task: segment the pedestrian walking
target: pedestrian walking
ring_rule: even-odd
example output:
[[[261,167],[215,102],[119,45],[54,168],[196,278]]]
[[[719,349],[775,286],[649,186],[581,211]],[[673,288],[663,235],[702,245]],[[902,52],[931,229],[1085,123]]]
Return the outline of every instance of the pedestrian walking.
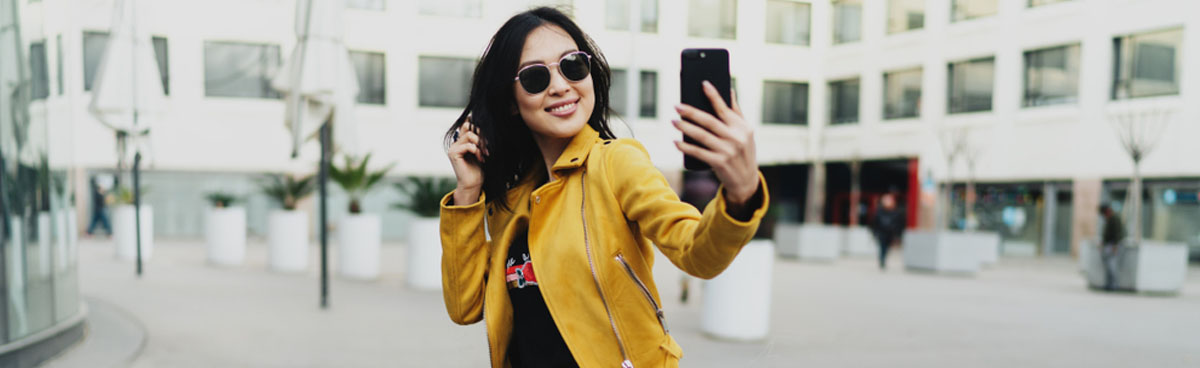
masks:
[[[89,236],[93,234],[98,225],[107,235],[112,236],[112,230],[108,213],[109,191],[99,180],[97,176],[92,176],[90,180],[91,204],[92,204],[91,219],[86,232]]]
[[[1099,211],[1104,221],[1101,243],[1101,256],[1105,271],[1105,290],[1111,291],[1116,288],[1116,280],[1119,269],[1119,262],[1122,248],[1121,243],[1126,236],[1125,227],[1121,219],[1109,205],[1105,204],[1100,207]]]
[[[880,270],[886,270],[886,260],[888,251],[892,244],[901,239],[903,234],[905,221],[903,213],[897,207],[896,202],[893,194],[888,193],[881,196],[879,200],[880,206],[871,224],[871,228],[878,243],[879,251],[879,266]]]

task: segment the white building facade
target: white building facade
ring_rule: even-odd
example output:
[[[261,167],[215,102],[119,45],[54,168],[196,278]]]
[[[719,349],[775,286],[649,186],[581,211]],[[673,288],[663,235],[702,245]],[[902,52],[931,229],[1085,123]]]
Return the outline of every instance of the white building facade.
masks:
[[[1031,230],[1017,231],[1049,253],[1070,251],[1068,243],[1095,233],[1095,206],[1110,199],[1122,200],[1123,182],[1134,170],[1109,120],[1109,112],[1131,104],[1168,108],[1174,113],[1156,150],[1142,161],[1152,197],[1163,197],[1169,189],[1175,198],[1149,212],[1159,235],[1200,243],[1196,222],[1200,172],[1200,79],[1200,3],[1187,0],[609,0],[541,2],[568,5],[581,27],[593,37],[618,73],[612,94],[624,122],[613,129],[643,141],[657,166],[676,178],[683,159],[670,143],[679,136],[669,123],[678,98],[679,51],[689,47],[722,47],[731,51],[731,72],[746,119],[760,123],[757,135],[760,164],[802,170],[813,161],[887,160],[907,162],[909,175],[902,188],[915,225],[932,226],[933,198],[918,188],[945,181],[962,182],[970,171],[982,187],[994,183],[994,198],[980,192],[979,201],[1026,209]],[[299,160],[290,159],[290,139],[283,123],[284,101],[264,86],[293,45],[293,0],[143,1],[168,87],[168,113],[152,128],[147,179],[155,205],[159,233],[186,236],[199,234],[203,191],[256,192],[253,179],[266,172],[303,172],[315,165],[317,149],[311,141]],[[532,5],[529,1],[435,0],[351,0],[346,16],[345,44],[352,51],[363,91],[357,111],[361,144],[378,164],[396,163],[390,175],[452,175],[442,150],[442,135],[461,110],[473,65],[494,32],[508,17]],[[89,65],[110,21],[110,0],[46,0],[20,3],[31,51],[43,53],[44,94],[33,103],[32,114],[73,137],[53,152],[68,152],[75,165],[92,169],[112,168],[116,161],[113,134],[87,114]],[[940,135],[962,130],[978,156],[973,171],[962,158],[947,166]],[[367,210],[385,212],[396,195],[383,187],[368,201]],[[250,199],[252,230],[264,225],[265,198]],[[1005,204],[1011,195],[1021,204]]]

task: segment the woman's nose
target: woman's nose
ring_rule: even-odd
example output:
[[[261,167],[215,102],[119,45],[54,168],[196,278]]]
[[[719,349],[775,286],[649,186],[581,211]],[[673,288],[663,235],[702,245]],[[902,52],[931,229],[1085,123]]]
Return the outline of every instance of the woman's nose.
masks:
[[[556,70],[551,73],[551,79],[550,84],[548,87],[548,94],[555,96],[565,94],[570,87],[570,83],[563,77],[561,71]]]

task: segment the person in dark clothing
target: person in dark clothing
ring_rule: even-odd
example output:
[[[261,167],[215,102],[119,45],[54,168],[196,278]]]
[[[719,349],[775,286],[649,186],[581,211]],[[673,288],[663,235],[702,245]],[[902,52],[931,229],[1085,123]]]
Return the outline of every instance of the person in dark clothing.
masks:
[[[1114,290],[1116,285],[1116,276],[1118,269],[1118,264],[1121,247],[1120,244],[1125,237],[1125,228],[1121,219],[1109,205],[1101,205],[1100,212],[1105,222],[1102,235],[1101,248],[1101,255],[1105,270],[1105,290]]]
[[[113,234],[107,211],[107,190],[100,185],[96,177],[90,178],[90,185],[92,201],[92,215],[90,223],[87,229],[87,234],[92,235],[97,225],[98,225],[109,235]]]
[[[897,208],[894,196],[891,193],[883,195],[880,199],[880,208],[876,214],[874,220],[871,224],[871,228],[879,245],[879,266],[881,270],[886,269],[886,258],[890,245],[895,241],[901,238],[904,228],[905,221],[903,213]]]

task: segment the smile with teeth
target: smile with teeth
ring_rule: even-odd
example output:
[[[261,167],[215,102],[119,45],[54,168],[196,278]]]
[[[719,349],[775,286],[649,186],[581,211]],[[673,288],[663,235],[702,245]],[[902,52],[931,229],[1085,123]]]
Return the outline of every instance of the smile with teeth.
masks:
[[[547,112],[551,114],[556,116],[565,117],[573,114],[576,109],[578,104],[578,100],[570,102],[544,109]]]
[[[570,103],[568,104],[553,108],[548,111],[552,112],[563,112],[568,110],[574,107],[576,103]]]

